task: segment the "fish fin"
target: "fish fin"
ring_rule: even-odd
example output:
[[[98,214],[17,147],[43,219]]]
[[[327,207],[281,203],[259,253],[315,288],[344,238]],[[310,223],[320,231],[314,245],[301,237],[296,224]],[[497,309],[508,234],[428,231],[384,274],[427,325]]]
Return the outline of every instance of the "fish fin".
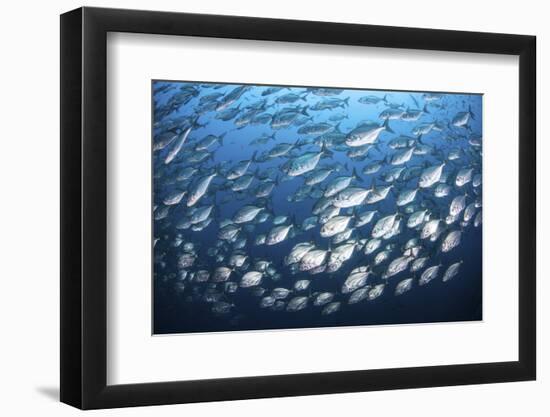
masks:
[[[389,118],[384,121],[383,126],[387,132],[388,131],[390,133],[395,133],[391,128],[389,125]]]

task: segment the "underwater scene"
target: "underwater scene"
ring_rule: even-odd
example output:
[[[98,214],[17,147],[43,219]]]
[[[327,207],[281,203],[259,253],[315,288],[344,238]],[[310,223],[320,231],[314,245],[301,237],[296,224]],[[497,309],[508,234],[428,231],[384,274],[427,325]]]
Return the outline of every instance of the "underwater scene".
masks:
[[[445,322],[482,320],[482,94],[236,84],[153,80],[152,84],[153,266],[153,334],[161,334]]]

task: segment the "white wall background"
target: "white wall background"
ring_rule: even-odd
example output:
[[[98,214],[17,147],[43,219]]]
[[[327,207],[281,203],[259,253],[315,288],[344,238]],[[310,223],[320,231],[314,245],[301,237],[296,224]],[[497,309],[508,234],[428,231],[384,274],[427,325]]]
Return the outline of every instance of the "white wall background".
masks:
[[[0,207],[0,328],[2,332],[0,347],[0,414],[10,416],[40,414],[66,416],[78,414],[76,410],[57,402],[58,390],[59,220],[59,14],[82,5],[78,1],[60,0],[54,3],[34,1],[3,4],[0,27],[1,62],[0,67],[0,135],[2,142],[0,161],[2,200]],[[550,192],[542,190],[550,176],[550,167],[542,165],[545,156],[550,155],[550,146],[542,140],[548,134],[542,97],[550,97],[549,84],[544,78],[543,71],[548,71],[550,29],[544,2],[533,0],[510,2],[460,0],[444,5],[440,0],[428,1],[393,0],[372,2],[345,0],[334,2],[283,0],[264,2],[249,0],[205,0],[190,2],[158,0],[89,1],[85,5],[316,20],[531,34],[538,35],[539,208],[539,283],[538,288],[539,376],[536,382],[292,398],[100,411],[94,415],[166,416],[175,415],[212,416],[293,415],[304,413],[325,416],[348,413],[421,416],[512,415],[546,416],[550,411],[546,393],[550,392],[550,363],[548,359],[550,332],[546,319],[550,314],[550,303],[544,303],[550,294],[550,286],[545,278],[550,272],[550,268],[544,258],[550,247],[550,221],[543,213],[550,208]]]

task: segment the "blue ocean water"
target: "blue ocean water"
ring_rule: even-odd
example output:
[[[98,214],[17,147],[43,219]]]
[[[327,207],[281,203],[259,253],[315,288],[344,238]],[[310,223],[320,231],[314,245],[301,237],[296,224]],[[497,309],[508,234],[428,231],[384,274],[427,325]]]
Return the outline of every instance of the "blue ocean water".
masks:
[[[482,96],[478,94],[459,94],[302,87],[288,87],[266,94],[273,86],[264,86],[166,81],[154,81],[153,86],[154,268],[154,296],[153,329],[154,334],[340,326],[482,320],[482,225],[474,225],[474,216],[465,222],[462,209],[457,219],[447,225],[445,221],[454,197],[466,195],[466,205],[474,203],[476,215],[481,212],[481,183],[474,187],[472,179],[462,186],[456,186],[456,178],[462,169],[472,168],[472,176],[481,175]],[[349,186],[368,189],[394,184],[393,188],[381,202],[340,209],[340,214],[354,217],[364,210],[378,210],[377,214],[369,224],[353,229],[350,239],[357,241],[357,248],[338,270],[332,273],[295,270],[283,261],[299,242],[313,242],[317,248],[330,251],[339,245],[320,235],[321,224],[305,231],[301,223],[309,217],[329,182],[338,176],[349,176],[358,173]],[[349,304],[350,294],[342,294],[342,286],[351,271],[360,266],[371,266],[374,272],[367,280],[368,285],[385,284],[380,297]],[[445,162],[440,183],[448,183],[451,192],[446,197],[435,197],[433,190],[437,184],[419,190],[414,202],[397,208],[396,199],[400,191],[417,188],[422,171]],[[349,140],[332,143],[323,136],[338,130],[344,140],[359,126],[370,123],[382,126],[385,121],[392,130],[382,130],[363,156],[351,157],[349,152],[360,147],[349,146]],[[405,243],[414,238],[419,240],[420,256],[430,258],[423,270],[412,273],[407,269],[387,279],[381,277],[391,261],[403,255]],[[358,242],[372,240],[372,229],[380,218],[397,212],[403,217],[398,234],[387,238],[373,254],[366,255]],[[270,218],[261,223],[254,221],[239,225],[238,235],[231,241],[220,239],[219,231],[244,205],[263,205]],[[428,208],[433,218],[441,218],[441,235],[434,241],[419,238],[420,229],[407,227],[405,223],[412,212]],[[292,231],[282,242],[273,245],[255,244],[256,237],[271,232],[275,216],[288,216],[284,224],[293,224]],[[296,176],[288,175],[285,165],[302,154],[326,151],[313,170]],[[227,179],[229,172],[241,161],[251,161],[243,175],[253,175],[250,185],[242,191],[231,190],[238,179]],[[257,270],[255,261],[268,261],[272,273],[262,272],[261,283],[245,289],[239,284],[246,272]],[[309,174],[324,167],[336,167],[328,178],[308,189],[307,196],[296,198]],[[242,253],[248,259],[243,267],[232,267],[228,278],[220,283],[212,278],[217,267],[228,267],[230,255]],[[319,293],[333,293],[332,303],[341,303],[333,314],[321,314],[325,306],[315,306],[313,302]],[[290,294],[274,307],[260,307],[262,299],[270,296],[275,288],[290,289]],[[199,207],[214,206],[206,221],[195,231],[189,220]],[[460,244],[448,252],[441,251],[442,240],[453,230],[461,231]],[[203,179],[214,174],[212,180],[196,204],[189,205],[187,200]],[[391,164],[392,154],[415,146],[415,152],[406,163],[396,166]],[[424,269],[440,264],[437,277],[425,285],[418,285]],[[271,158],[266,155],[280,143],[297,144],[286,155]],[[399,166],[411,175],[391,182],[384,181],[385,174]],[[256,197],[257,187],[268,181],[277,183],[267,198]],[[296,116],[288,126],[278,127],[272,118],[285,112]],[[289,311],[289,300],[295,297],[307,297],[306,307],[298,311]],[[413,278],[413,287],[402,295],[395,295],[396,284],[407,278]],[[441,279],[448,266],[462,260],[458,274],[446,282]],[[320,123],[330,125],[329,133],[303,133],[305,128]],[[374,267],[374,257],[391,244],[389,259]],[[293,290],[294,282],[303,279],[312,281],[306,291]],[[392,146],[392,140],[404,135],[411,140],[402,148]],[[364,174],[364,168],[378,161],[383,165],[376,173]],[[246,118],[268,114],[261,124],[246,123]],[[179,260],[187,252],[194,264],[183,267]],[[176,156],[170,156],[187,130],[188,134]],[[181,192],[181,200],[175,204],[166,204],[167,199]],[[209,135],[222,138],[211,143],[202,141]],[[422,136],[414,133],[425,125],[430,125]],[[226,121],[219,118],[225,112],[234,113]],[[236,291],[228,291],[228,282],[237,285]],[[272,137],[263,143],[254,140],[267,136]],[[416,111],[418,120],[406,119]],[[460,117],[463,113],[468,120],[463,125]],[[393,115],[386,121],[384,110]],[[187,179],[185,172],[194,172]]]

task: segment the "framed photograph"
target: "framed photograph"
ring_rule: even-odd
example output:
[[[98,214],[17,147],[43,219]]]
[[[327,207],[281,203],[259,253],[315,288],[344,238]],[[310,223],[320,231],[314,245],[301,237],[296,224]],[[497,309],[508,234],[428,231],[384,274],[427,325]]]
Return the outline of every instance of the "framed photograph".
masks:
[[[61,15],[61,401],[85,409],[534,380],[536,373],[535,37],[530,36],[225,16],[92,8],[81,8]]]

